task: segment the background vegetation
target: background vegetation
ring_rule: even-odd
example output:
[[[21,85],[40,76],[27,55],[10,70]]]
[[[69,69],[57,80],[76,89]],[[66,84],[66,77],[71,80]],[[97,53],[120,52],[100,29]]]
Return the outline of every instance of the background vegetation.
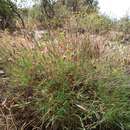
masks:
[[[3,130],[130,130],[130,107],[129,103],[130,93],[130,79],[129,40],[129,19],[125,18],[119,21],[113,21],[106,16],[101,15],[98,11],[98,5],[97,1],[91,0],[60,0],[56,1],[44,0],[40,2],[35,1],[36,4],[32,7],[28,8],[18,8],[15,4],[8,0],[2,0],[0,3],[0,18],[1,22],[0,43],[0,120],[0,129]]]

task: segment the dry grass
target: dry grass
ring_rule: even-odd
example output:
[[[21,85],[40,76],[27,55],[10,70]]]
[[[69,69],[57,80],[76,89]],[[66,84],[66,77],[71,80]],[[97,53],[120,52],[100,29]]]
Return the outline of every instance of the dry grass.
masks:
[[[127,75],[124,75],[124,59],[130,55],[125,51],[129,48],[117,43],[113,43],[107,40],[104,36],[98,35],[93,35],[89,33],[74,33],[67,31],[55,30],[57,31],[51,31],[47,37],[40,40],[39,45],[34,47],[32,40],[24,39],[23,35],[17,35],[13,36],[6,32],[2,33],[0,39],[0,52],[3,63],[2,68],[6,70],[7,74],[10,78],[8,82],[9,87],[7,87],[9,95],[7,94],[2,100],[0,108],[1,112],[1,129],[15,130],[18,126],[20,130],[33,129],[40,130],[45,129],[49,130],[68,129],[68,130],[81,128],[83,130],[100,128],[103,129],[114,129],[116,126],[119,129],[127,128],[128,130],[127,121],[123,117],[127,118],[125,114],[129,114],[129,109],[126,111],[127,105],[129,92],[125,91],[129,89],[129,81]],[[121,101],[124,106],[119,106]]]

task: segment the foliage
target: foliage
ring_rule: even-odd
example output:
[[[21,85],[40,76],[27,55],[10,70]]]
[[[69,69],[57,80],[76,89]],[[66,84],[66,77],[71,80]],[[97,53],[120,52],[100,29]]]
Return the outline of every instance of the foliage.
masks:
[[[13,34],[11,35],[7,32],[2,32],[2,36],[0,36],[0,62],[0,70],[3,69],[7,77],[0,77],[0,86],[4,86],[7,92],[3,91],[2,99],[0,95],[0,115],[1,113],[0,122],[0,129],[5,129],[9,130],[13,129],[30,130],[34,129],[37,130],[102,130],[130,130],[130,107],[129,103],[130,93],[130,85],[129,68],[127,72],[127,67],[129,67],[129,49],[125,47],[121,44],[110,41],[105,41],[105,36],[108,40],[108,33],[101,33],[110,31],[115,25],[108,17],[100,15],[97,10],[97,3],[92,0],[87,1],[81,0],[77,1],[63,0],[54,1],[46,0],[42,1],[42,5],[35,5],[34,7],[27,9],[21,9],[22,15],[24,16],[24,20],[28,20],[28,24],[34,28],[33,23],[34,21],[44,23],[42,27],[48,27],[52,29],[47,32],[40,41],[35,41],[28,36],[31,32],[27,32],[26,41],[22,34]],[[3,17],[11,16],[11,19],[15,20],[16,16],[16,12],[4,3],[2,7],[0,4],[0,15]],[[124,32],[128,33],[127,27],[129,26],[129,20],[125,19],[122,23],[126,25],[126,28],[122,28]],[[41,12],[40,7],[43,7]],[[0,2],[7,2],[4,0]],[[15,5],[12,6],[17,9]],[[120,38],[118,38],[118,39],[120,43]],[[18,40],[15,39],[17,36]]]
[[[93,0],[78,0],[80,1],[74,0],[62,0],[64,1],[60,0],[56,1],[45,0],[41,0],[41,4],[40,8],[42,13],[41,21],[46,21],[46,23],[50,23],[49,28],[51,24],[53,28],[53,26],[56,27],[60,27],[64,25],[64,19],[68,17],[70,15],[71,17],[71,14],[81,12],[85,12],[89,13],[96,12],[98,7],[96,6],[98,5],[97,1]],[[57,22],[56,20],[57,18]],[[53,21],[55,22],[52,22]]]
[[[116,22],[115,26],[117,31],[122,31],[127,34],[128,33],[130,32],[129,28],[130,26],[130,21],[128,16],[125,17],[120,20]]]
[[[5,30],[3,29],[7,28],[14,29],[15,27],[15,20],[14,20],[16,17],[20,19],[24,28],[24,25],[25,27],[24,22],[21,16],[18,11],[17,7],[12,1],[8,0],[1,0],[0,3],[0,15],[1,29]]]
[[[83,7],[85,9],[86,9],[87,12],[89,12],[93,11],[97,8],[98,2],[94,0],[59,0],[58,2],[62,3],[60,4],[66,6],[67,8],[68,9],[74,12],[79,11],[81,11]]]
[[[98,33],[104,31],[109,31],[111,29],[112,25],[112,21],[108,18],[105,16],[99,15],[98,13],[94,13],[87,15],[89,14],[80,13],[82,14],[79,14],[78,18],[78,22],[80,27],[85,29],[90,32],[93,32]]]
[[[69,43],[62,33],[58,33],[58,43],[49,39],[45,46],[38,47],[33,50],[24,49],[20,52],[13,56],[5,69],[10,76],[10,80],[11,90],[16,92],[9,96],[14,98],[15,105],[11,108],[12,112],[19,113],[13,117],[16,123],[16,127],[22,127],[21,123],[22,123],[25,123],[24,117],[26,114],[26,128],[34,127],[33,123],[30,122],[30,117],[39,129],[52,129],[59,130],[57,129],[79,130],[98,129],[102,130],[106,129],[110,129],[112,130],[117,129],[121,130],[124,129],[128,130],[129,128],[129,100],[129,76],[126,75],[121,67],[122,66],[112,66],[113,61],[107,61],[104,59],[101,61],[96,60],[93,53],[90,48],[91,48],[89,39],[86,39],[78,46],[75,45],[71,39]],[[19,114],[19,118],[20,122],[16,122]],[[22,114],[18,112],[25,110]],[[33,113],[36,113],[35,117],[33,117]]]

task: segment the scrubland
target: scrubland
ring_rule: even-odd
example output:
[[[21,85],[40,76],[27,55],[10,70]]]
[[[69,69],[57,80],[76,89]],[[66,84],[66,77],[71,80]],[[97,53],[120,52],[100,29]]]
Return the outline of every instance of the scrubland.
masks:
[[[130,53],[129,49],[130,45],[129,22],[114,22],[105,16],[100,15],[96,13],[91,14],[74,14],[61,20],[56,19],[52,19],[42,34],[39,34],[40,38],[35,34],[35,30],[41,31],[40,27],[45,28],[46,24],[39,25],[37,21],[32,22],[32,18],[27,24],[27,30],[16,31],[10,34],[7,30],[0,32],[0,129],[3,130],[129,130],[130,128]],[[49,25],[53,25],[53,28],[46,29]],[[60,27],[56,27],[59,25],[60,23]]]

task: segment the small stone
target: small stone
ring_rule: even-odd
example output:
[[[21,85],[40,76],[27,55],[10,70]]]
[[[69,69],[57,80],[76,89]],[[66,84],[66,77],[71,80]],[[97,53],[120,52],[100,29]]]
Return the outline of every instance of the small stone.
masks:
[[[4,75],[6,73],[2,70],[0,70],[0,76]]]
[[[34,34],[35,41],[36,40],[38,41],[43,38],[44,35],[48,34],[48,31],[46,30],[36,30],[33,32]]]

